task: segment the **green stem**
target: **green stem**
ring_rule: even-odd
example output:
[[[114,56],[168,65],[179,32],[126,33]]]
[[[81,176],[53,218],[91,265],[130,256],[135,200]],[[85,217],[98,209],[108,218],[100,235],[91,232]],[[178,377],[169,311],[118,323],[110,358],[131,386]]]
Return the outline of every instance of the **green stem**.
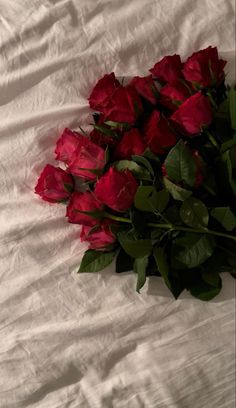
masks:
[[[215,101],[210,92],[207,92],[206,94],[209,98],[212,105],[215,109],[218,109],[218,107]]]
[[[216,196],[216,194],[213,189],[204,183],[202,183],[202,187],[210,194]]]
[[[196,233],[201,234],[207,234],[217,236],[234,240],[236,243],[236,236],[232,236],[232,235],[215,231],[207,229],[200,229],[187,227],[179,226],[174,226],[170,224],[150,223],[148,223],[147,226],[156,228],[165,229],[173,231],[180,231]],[[132,224],[131,220],[123,217],[117,216],[107,213],[105,213],[105,217],[119,222],[127,223]]]
[[[172,227],[174,226],[170,224],[163,224],[151,223],[146,224],[150,227],[158,228],[163,229],[168,229],[172,230],[176,227]]]
[[[216,147],[219,151],[220,149],[220,147],[218,143],[215,139],[213,135],[206,129],[205,128],[204,132],[208,137],[208,138],[215,148]]]
[[[217,247],[229,255],[233,257],[236,257],[236,254],[232,252],[228,249],[221,246],[222,245],[217,245]]]
[[[232,235],[215,231],[207,229],[197,229],[185,227],[177,226],[178,227],[173,227],[173,230],[181,231],[192,232],[196,233],[207,234],[222,237],[234,240],[235,242],[236,240],[236,236],[232,236]]]

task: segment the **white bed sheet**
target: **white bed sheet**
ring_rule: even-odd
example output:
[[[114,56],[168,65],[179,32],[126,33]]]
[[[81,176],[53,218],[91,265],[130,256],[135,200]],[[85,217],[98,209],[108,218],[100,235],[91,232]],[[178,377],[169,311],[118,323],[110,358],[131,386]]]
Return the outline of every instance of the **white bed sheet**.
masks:
[[[229,61],[227,67],[229,82],[234,78],[235,34],[235,9],[233,0],[101,0],[0,0],[0,209],[0,250],[1,254],[0,279],[0,318],[1,330],[0,353],[0,408],[190,408],[235,408],[235,288],[233,278],[224,278],[224,289],[214,302],[206,303],[192,299],[185,292],[177,302],[172,299],[160,279],[151,278],[139,296],[135,291],[135,276],[130,273],[116,275],[113,266],[98,274],[75,274],[85,248],[78,240],[78,226],[67,224],[64,215],[65,207],[44,204],[32,192],[39,173],[46,162],[54,164],[53,148],[60,131],[66,126],[74,128],[89,121],[89,111],[86,98],[97,79],[105,73],[113,71],[119,76],[146,74],[156,61],[166,54],[178,52],[184,58],[194,51],[209,45],[217,45],[221,56]]]

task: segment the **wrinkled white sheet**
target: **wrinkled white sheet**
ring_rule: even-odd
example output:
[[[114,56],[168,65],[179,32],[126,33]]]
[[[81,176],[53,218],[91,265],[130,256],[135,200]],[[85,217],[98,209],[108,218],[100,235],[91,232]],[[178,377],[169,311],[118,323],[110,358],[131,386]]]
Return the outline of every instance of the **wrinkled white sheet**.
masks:
[[[159,278],[151,278],[140,296],[135,291],[135,276],[130,273],[116,275],[112,266],[102,273],[77,275],[76,270],[85,248],[78,240],[78,226],[67,224],[64,217],[65,207],[44,204],[32,192],[39,173],[46,162],[54,163],[53,149],[55,140],[65,126],[75,127],[90,120],[86,99],[92,86],[101,75],[114,70],[118,76],[144,74],[162,56],[176,52],[185,57],[194,51],[212,44],[218,46],[221,56],[229,61],[227,68],[229,82],[234,76],[234,53],[235,49],[234,0],[112,0],[0,0],[0,218],[0,303],[1,340],[0,345],[0,408],[9,408],[231,408],[235,407],[235,363],[235,318],[234,283],[232,278],[224,278],[224,290],[213,302],[206,303],[191,299],[185,292],[178,301],[174,301]]]

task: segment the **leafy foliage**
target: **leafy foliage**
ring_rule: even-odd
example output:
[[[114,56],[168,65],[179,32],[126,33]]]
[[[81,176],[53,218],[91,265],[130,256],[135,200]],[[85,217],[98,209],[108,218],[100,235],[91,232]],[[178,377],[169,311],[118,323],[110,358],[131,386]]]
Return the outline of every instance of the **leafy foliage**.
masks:
[[[82,259],[80,267],[78,272],[97,272],[104,269],[107,266],[112,262],[115,256],[115,252],[106,252],[91,250],[87,250],[84,255]]]
[[[84,214],[81,239],[90,243],[89,249],[85,252],[78,272],[99,272],[115,260],[116,273],[134,271],[137,277],[136,289],[139,294],[149,275],[160,276],[176,299],[185,288],[197,299],[209,301],[220,292],[222,286],[221,273],[227,272],[236,278],[236,86],[225,87],[222,63],[217,60],[212,65],[207,57],[206,73],[210,69],[211,83],[208,76],[198,83],[191,79],[192,69],[184,85],[192,91],[183,104],[177,93],[176,98],[171,94],[176,92],[174,83],[169,96],[167,86],[162,95],[162,82],[156,91],[154,79],[150,76],[144,78],[136,77],[139,85],[136,90],[132,84],[120,87],[113,73],[102,78],[99,86],[94,88],[90,97],[90,105],[99,110],[94,115],[94,129],[89,136],[81,129],[84,135],[66,129],[55,150],[67,171],[50,166],[50,177],[41,176],[36,189],[45,201],[67,203],[69,212],[78,217]],[[73,208],[71,196],[80,192],[78,208]],[[70,165],[78,151],[78,166],[74,169]],[[80,180],[76,170],[84,170]],[[165,78],[169,73],[164,71],[163,82],[168,83]],[[111,178],[110,173],[115,173],[116,177]],[[151,90],[156,92],[154,100]],[[189,71],[185,65],[184,74]],[[126,170],[132,171],[133,178]],[[203,56],[208,49],[201,52]]]

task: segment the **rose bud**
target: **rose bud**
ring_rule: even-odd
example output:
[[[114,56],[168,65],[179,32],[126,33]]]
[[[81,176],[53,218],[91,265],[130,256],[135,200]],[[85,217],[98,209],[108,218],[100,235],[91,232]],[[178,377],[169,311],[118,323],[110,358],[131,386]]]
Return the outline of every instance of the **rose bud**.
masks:
[[[105,116],[105,121],[111,121],[131,124],[135,123],[138,117],[143,111],[142,103],[138,94],[135,88],[129,84],[125,87],[121,86],[115,90],[111,98],[108,105],[102,110]]]
[[[158,91],[155,85],[155,83],[152,77],[152,75],[147,75],[149,76],[141,77],[137,76],[133,78],[131,82],[130,83],[136,90],[139,95],[146,99],[151,103],[154,105],[156,104],[157,100]]]
[[[184,64],[183,70],[183,74],[186,80],[190,82],[197,88],[202,88],[206,87],[219,86],[225,77],[224,70],[225,64],[226,66],[226,61],[219,59],[218,54],[217,48],[209,46],[208,48],[204,49],[192,54],[187,60]]]
[[[76,132],[74,132],[67,128],[65,128],[62,134],[58,140],[57,140],[55,152],[56,156],[56,160],[62,161],[63,162],[68,163],[79,144],[79,137],[80,135]]]
[[[137,128],[132,128],[132,129],[124,133],[123,137],[122,138],[115,151],[114,155],[115,159],[131,159],[132,155],[142,155],[146,148],[146,144],[142,137],[140,133]]]
[[[35,193],[41,196],[43,200],[53,203],[57,203],[68,199],[73,191],[74,186],[74,182],[72,176],[63,170],[57,167],[48,164],[45,167],[39,177],[37,184],[35,188]]]
[[[103,109],[108,103],[111,97],[116,89],[121,86],[119,82],[116,78],[114,74],[114,72],[110,73],[112,74],[107,74],[102,78],[98,81],[91,93],[89,99],[89,103],[91,108],[99,111],[103,111]]]
[[[160,103],[164,106],[173,111],[177,109],[179,105],[181,105],[190,95],[190,93],[186,86],[179,81],[173,84],[167,84],[161,88],[160,93]]]
[[[171,117],[171,120],[178,125],[179,129],[184,133],[190,136],[193,136],[198,134],[202,131],[204,127],[208,126],[212,121],[212,111],[208,97],[201,94],[201,92],[197,92],[197,93],[188,98],[173,114]]]
[[[87,226],[83,226],[81,230],[80,237],[81,241],[84,242],[84,241],[89,242],[89,249],[104,250],[109,249],[109,246],[113,244],[116,240],[115,236],[112,232],[110,228],[110,226],[114,223],[106,218],[96,229]]]
[[[129,170],[119,171],[111,166],[108,171],[97,181],[95,188],[95,194],[100,201],[112,209],[119,212],[124,212],[130,208],[134,200],[134,197],[138,187],[138,184],[132,173]]]
[[[88,192],[74,192],[71,196],[69,203],[67,207],[67,211],[66,215],[70,223],[76,223],[88,226],[93,226],[98,223],[98,219],[88,214],[83,213],[85,212],[102,213],[103,209],[103,205],[98,201],[94,193],[86,191]]]
[[[176,144],[176,137],[169,127],[167,120],[161,116],[160,111],[154,110],[148,120],[144,125],[143,132],[144,130],[144,137],[147,144],[152,152],[156,154],[163,154],[167,152],[165,151]]]
[[[71,174],[88,180],[92,180],[96,179],[99,174],[103,169],[105,165],[106,160],[105,155],[105,150],[99,146],[92,142],[86,137],[80,135],[80,143],[79,145],[73,154],[69,163],[68,170]]]
[[[182,68],[183,64],[182,63],[179,55],[175,54],[170,56],[165,56],[162,60],[156,63],[153,68],[149,70],[152,74],[155,77],[162,82],[173,83],[183,77],[182,72]]]

